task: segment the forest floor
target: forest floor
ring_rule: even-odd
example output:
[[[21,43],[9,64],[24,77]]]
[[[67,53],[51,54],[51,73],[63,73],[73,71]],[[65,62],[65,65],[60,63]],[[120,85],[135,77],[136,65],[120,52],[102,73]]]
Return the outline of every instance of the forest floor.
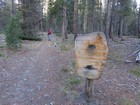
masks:
[[[56,42],[58,43],[56,47],[51,41],[47,41],[47,35],[43,35],[43,41],[35,42],[37,41],[23,41],[21,49],[15,50],[10,50],[5,47],[4,36],[0,34],[0,105],[140,105],[140,77],[135,76],[133,71],[140,71],[140,64],[135,63],[135,56],[132,56],[132,54],[136,48],[138,43],[140,45],[140,40],[133,38],[125,38],[125,41],[114,41],[108,40],[109,52],[108,60],[102,75],[100,79],[94,81],[94,87],[93,98],[92,102],[88,104],[84,100],[85,79],[77,76],[74,72],[75,71],[74,64],[75,66],[74,57],[74,42],[69,39],[66,43],[62,45],[60,38],[57,38]]]

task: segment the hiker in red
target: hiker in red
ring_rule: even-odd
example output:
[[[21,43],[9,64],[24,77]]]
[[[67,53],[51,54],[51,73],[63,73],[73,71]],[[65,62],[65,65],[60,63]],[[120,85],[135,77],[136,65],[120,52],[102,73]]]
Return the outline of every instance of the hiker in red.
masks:
[[[48,29],[48,41],[51,41],[51,37],[52,31],[51,29]]]

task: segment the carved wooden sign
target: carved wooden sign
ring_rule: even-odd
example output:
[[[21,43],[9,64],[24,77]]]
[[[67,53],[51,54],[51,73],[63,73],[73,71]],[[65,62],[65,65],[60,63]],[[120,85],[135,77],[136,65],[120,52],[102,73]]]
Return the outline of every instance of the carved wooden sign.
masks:
[[[95,32],[84,36],[78,36],[75,41],[75,51],[76,61],[77,71],[78,75],[89,79],[99,79],[102,73],[103,67],[107,58],[108,52],[108,48],[106,39],[104,33],[100,32]]]

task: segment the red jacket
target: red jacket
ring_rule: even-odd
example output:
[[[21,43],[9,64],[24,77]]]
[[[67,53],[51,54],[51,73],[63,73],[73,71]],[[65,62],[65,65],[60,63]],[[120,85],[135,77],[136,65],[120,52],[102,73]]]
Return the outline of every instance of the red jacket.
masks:
[[[48,28],[48,35],[50,35],[52,33],[50,28],[49,30]]]

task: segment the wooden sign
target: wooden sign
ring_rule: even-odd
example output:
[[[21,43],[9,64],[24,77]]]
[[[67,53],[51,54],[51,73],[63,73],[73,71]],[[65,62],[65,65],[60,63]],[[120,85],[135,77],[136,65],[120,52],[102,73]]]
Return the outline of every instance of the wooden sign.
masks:
[[[102,73],[103,68],[106,60],[107,58],[108,52],[108,48],[106,39],[104,33],[100,32],[94,32],[96,33],[92,33],[82,36],[78,36],[75,41],[75,49],[76,61],[77,71],[78,75],[89,79],[99,79]]]

